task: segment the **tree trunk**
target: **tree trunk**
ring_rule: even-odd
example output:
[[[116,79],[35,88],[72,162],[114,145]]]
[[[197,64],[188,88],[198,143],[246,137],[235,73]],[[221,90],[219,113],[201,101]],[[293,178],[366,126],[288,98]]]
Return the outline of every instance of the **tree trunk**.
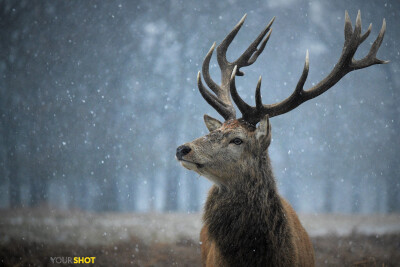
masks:
[[[8,176],[9,184],[9,204],[12,209],[21,205],[20,180],[18,173],[19,171],[19,164],[17,156],[16,145],[17,145],[16,134],[17,132],[15,122],[9,117],[7,127],[5,127],[4,142],[7,151],[6,156],[6,163],[7,161],[6,170],[6,176]],[[8,115],[11,116],[11,114]]]
[[[101,177],[97,177],[100,179],[99,182],[101,192],[99,201],[99,207],[100,211],[117,211],[119,208],[118,201],[118,197],[117,180],[118,182],[116,171],[116,167],[115,154],[111,158],[107,159],[103,165],[102,172],[103,175]]]
[[[30,181],[30,206],[33,207],[41,205],[47,205],[48,197],[48,179],[46,171],[42,170],[43,166],[39,165],[35,167],[34,171],[34,175],[31,176]]]
[[[21,206],[21,200],[20,183],[18,175],[18,171],[17,162],[13,163],[9,167],[9,199],[10,207],[13,208],[20,206]]]
[[[327,213],[331,213],[333,210],[333,198],[334,184],[331,176],[327,176],[329,177],[324,177],[325,180],[324,197],[323,212]]]
[[[192,178],[188,181],[189,193],[189,206],[188,208],[190,212],[194,212],[199,211],[199,195],[198,184],[194,177],[189,177]]]
[[[165,211],[174,211],[178,210],[178,172],[176,167],[174,163],[169,161],[167,169],[167,179],[166,192]]]

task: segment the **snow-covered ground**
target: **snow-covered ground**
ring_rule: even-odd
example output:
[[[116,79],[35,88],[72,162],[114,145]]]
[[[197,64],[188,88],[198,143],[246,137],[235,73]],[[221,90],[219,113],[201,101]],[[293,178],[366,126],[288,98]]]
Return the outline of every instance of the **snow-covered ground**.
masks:
[[[147,243],[174,243],[184,239],[188,239],[197,242],[202,223],[201,214],[183,214],[177,213],[169,214],[147,213],[91,213],[50,211],[11,211],[3,212],[0,221],[0,242],[4,244],[12,239],[50,243],[57,243],[87,245],[110,244],[129,240],[133,238],[139,238]],[[301,214],[300,219],[311,237],[330,235],[348,235],[352,233],[359,233],[371,235],[379,235],[393,233],[400,233],[400,214],[380,215],[353,215],[319,214],[311,215]]]

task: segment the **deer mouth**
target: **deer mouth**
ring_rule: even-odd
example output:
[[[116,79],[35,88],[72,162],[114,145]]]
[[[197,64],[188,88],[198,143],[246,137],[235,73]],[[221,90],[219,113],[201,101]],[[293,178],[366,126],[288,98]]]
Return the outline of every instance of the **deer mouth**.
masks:
[[[205,166],[203,164],[190,161],[182,159],[179,159],[179,161],[183,167],[188,168],[186,169],[192,170],[196,168],[199,169]]]

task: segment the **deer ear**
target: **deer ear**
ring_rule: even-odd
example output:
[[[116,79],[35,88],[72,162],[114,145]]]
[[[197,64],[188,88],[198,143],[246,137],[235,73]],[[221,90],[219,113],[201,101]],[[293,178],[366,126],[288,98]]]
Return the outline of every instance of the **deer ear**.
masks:
[[[204,119],[206,126],[210,132],[215,130],[221,127],[222,126],[222,122],[205,114],[204,117]]]
[[[269,120],[269,116],[267,115],[265,115],[261,120],[259,125],[257,129],[256,130],[256,138],[260,144],[261,146],[265,147],[265,149],[270,145],[271,139],[271,126]]]

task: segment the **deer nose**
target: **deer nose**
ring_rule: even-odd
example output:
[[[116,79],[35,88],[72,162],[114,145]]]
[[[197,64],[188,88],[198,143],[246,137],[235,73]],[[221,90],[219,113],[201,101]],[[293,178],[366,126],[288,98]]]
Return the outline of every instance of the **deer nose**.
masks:
[[[181,160],[183,156],[187,155],[191,150],[192,149],[188,146],[184,145],[178,147],[176,153],[176,157],[180,160]]]

